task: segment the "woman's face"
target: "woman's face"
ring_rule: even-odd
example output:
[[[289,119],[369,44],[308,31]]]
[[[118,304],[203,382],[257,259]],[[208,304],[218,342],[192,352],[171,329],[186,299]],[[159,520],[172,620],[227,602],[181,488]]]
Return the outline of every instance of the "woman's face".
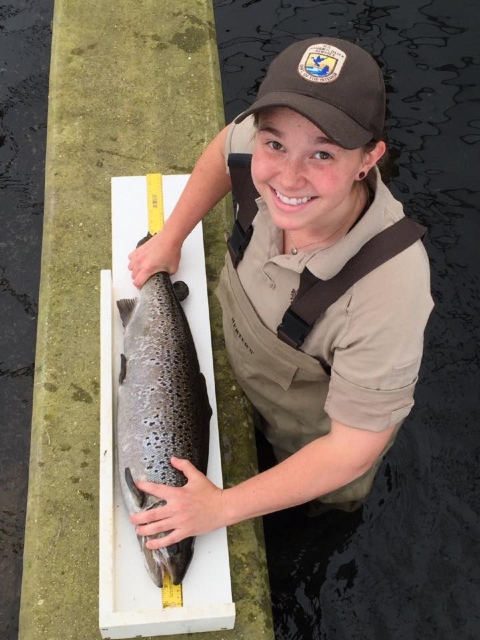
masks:
[[[352,208],[358,200],[358,176],[361,171],[368,172],[385,150],[385,143],[378,143],[375,151],[366,153],[361,149],[350,150],[344,149],[331,142],[319,128],[299,114],[285,107],[277,107],[260,112],[252,160],[252,175],[255,186],[267,205],[274,222],[279,228],[291,231],[300,230],[313,234],[319,233],[346,220],[352,213]]]

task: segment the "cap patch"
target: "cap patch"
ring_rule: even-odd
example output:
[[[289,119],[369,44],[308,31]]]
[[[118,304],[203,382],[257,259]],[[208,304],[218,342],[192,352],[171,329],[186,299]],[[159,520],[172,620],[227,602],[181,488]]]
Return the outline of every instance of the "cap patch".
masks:
[[[321,83],[326,83],[335,81],[339,76],[344,63],[346,59],[346,54],[338,48],[328,44],[316,44],[309,47],[304,54],[298,67],[298,73],[305,79],[312,82]]]

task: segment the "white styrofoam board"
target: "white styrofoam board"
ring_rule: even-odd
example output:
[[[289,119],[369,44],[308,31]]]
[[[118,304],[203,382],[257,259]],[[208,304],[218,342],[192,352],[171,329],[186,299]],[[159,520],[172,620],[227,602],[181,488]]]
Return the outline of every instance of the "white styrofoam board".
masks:
[[[234,628],[235,606],[232,600],[226,528],[197,537],[193,559],[183,583],[183,608],[163,609],[160,589],[155,586],[146,572],[134,528],[130,523],[120,492],[113,447],[113,423],[115,416],[116,390],[123,344],[123,329],[116,305],[117,299],[135,297],[137,292],[128,269],[128,255],[148,229],[146,176],[112,178],[112,271],[101,271],[101,419],[100,506],[100,569],[99,624],[103,638],[121,638],[169,635],[199,631],[211,631]],[[216,485],[222,486],[221,464],[214,380],[202,230],[199,224],[185,241],[179,270],[172,280],[182,279],[189,285],[190,294],[183,304],[194,338],[202,372],[205,376],[212,411],[208,476]],[[166,219],[187,182],[188,176],[163,176],[164,206]]]

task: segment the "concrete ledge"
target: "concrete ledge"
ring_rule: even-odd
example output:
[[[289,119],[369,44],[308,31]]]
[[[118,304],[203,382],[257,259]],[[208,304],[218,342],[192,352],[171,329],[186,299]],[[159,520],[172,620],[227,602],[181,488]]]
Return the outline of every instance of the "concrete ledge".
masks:
[[[99,271],[110,267],[110,177],[125,175],[143,175],[149,172],[189,173],[204,146],[224,124],[212,6],[210,0],[166,2],[143,0],[116,2],[109,0],[55,1],[47,148],[45,211],[28,505],[19,640],[99,639],[98,618],[99,309]],[[225,253],[224,232],[229,226],[231,213],[225,203],[212,212],[204,224],[210,294],[219,417],[226,487],[256,473],[256,461],[252,429],[242,396],[229,369],[223,347],[220,313],[213,293]],[[230,528],[229,535],[234,600],[238,609],[235,630],[201,635],[207,639],[273,639],[269,591],[261,523],[257,519]],[[188,634],[177,639],[199,637]]]

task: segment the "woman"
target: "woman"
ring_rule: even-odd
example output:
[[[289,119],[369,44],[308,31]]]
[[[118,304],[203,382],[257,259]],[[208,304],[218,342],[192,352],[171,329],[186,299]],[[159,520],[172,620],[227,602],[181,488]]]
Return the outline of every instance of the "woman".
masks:
[[[255,103],[217,136],[199,159],[180,201],[161,233],[131,254],[129,264],[136,287],[158,270],[177,271],[182,243],[192,229],[233,186],[224,166],[231,153],[251,153],[251,178],[259,196],[251,232],[244,243],[231,242],[217,293],[223,308],[225,342],[236,377],[257,411],[257,420],[272,445],[279,464],[234,487],[221,491],[187,461],[173,458],[171,463],[185,474],[188,483],[180,489],[139,482],[139,488],[167,500],[165,507],[131,516],[140,536],[170,531],[165,537],[147,542],[154,549],[240,521],[314,500],[348,510],[358,507],[369,492],[379,463],[413,404],[413,394],[422,355],[424,329],[433,305],[429,290],[428,258],[419,240],[347,287],[316,321],[297,346],[279,339],[285,312],[304,288],[304,278],[329,281],[346,269],[350,260],[383,232],[405,218],[401,207],[381,181],[376,165],[387,149],[382,138],[385,108],[384,84],[379,68],[369,54],[346,40],[319,37],[295,43],[273,60]]]

